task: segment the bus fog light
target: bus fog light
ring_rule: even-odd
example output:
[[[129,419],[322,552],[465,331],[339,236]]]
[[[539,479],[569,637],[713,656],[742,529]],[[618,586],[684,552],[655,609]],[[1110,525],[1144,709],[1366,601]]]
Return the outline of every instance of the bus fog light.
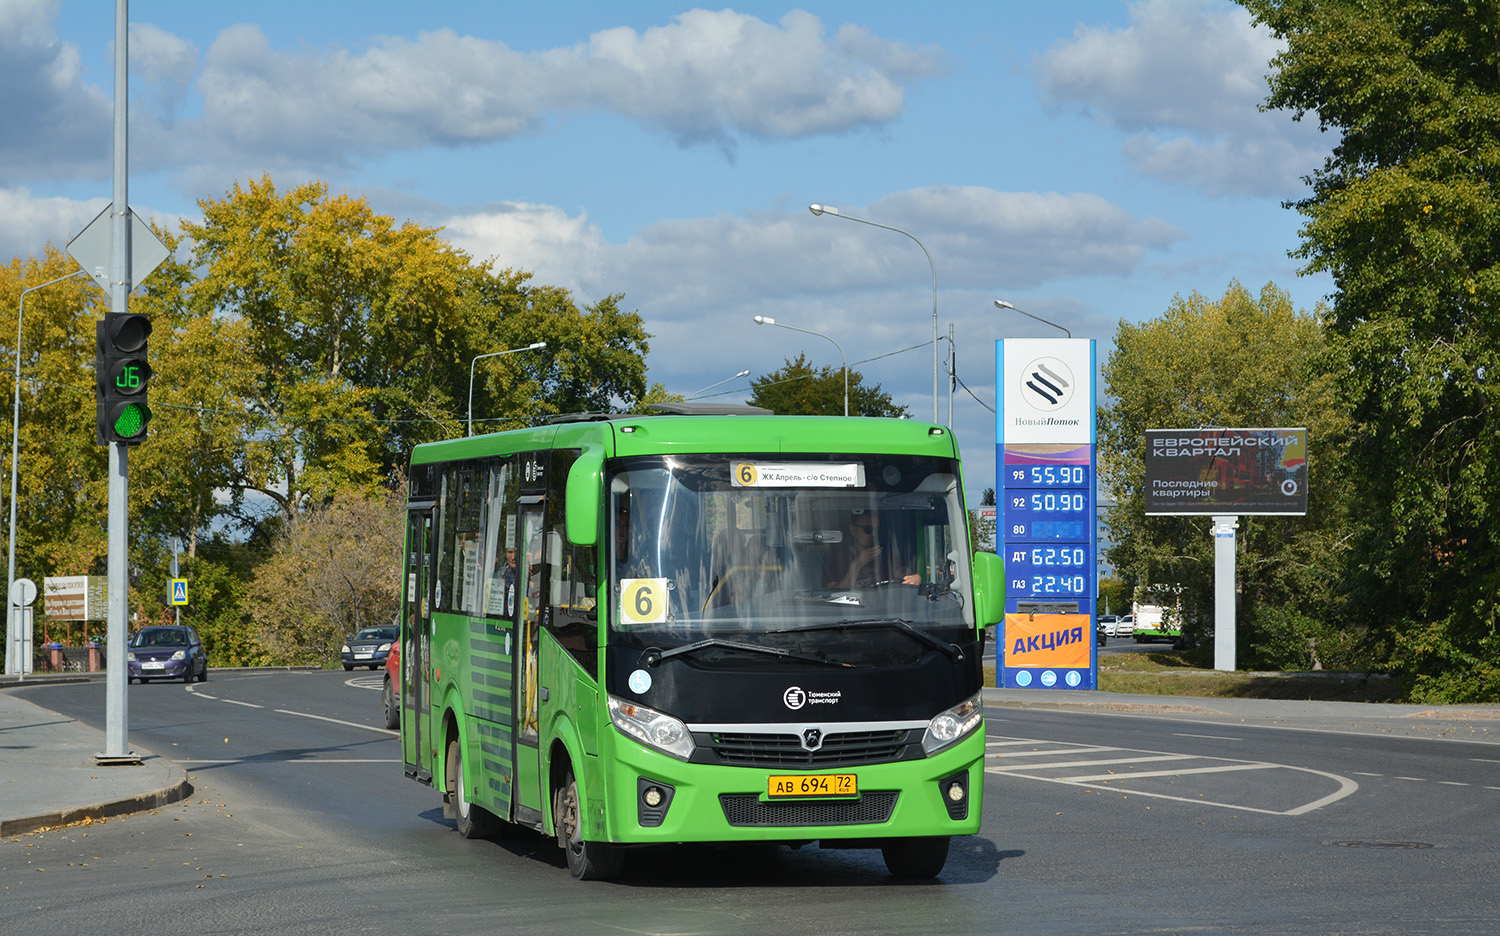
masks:
[[[637,821],[644,828],[652,828],[661,827],[671,806],[675,790],[670,784],[644,777],[637,777]]]
[[[982,723],[983,711],[982,696],[977,694],[967,700],[933,717],[929,723],[922,741],[923,752],[930,756],[950,746],[968,735]]]
[[[951,802],[956,803],[960,802],[964,799],[966,792],[962,784],[958,782],[952,782],[948,788],[948,798]]]

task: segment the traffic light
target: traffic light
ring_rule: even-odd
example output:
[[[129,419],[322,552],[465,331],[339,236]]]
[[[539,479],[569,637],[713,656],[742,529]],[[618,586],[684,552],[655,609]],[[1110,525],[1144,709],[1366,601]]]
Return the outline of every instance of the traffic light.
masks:
[[[97,325],[96,381],[97,395],[96,438],[99,445],[114,442],[134,445],[144,440],[151,413],[146,400],[146,390],[152,371],[146,359],[151,324],[148,316],[132,313],[108,313]]]

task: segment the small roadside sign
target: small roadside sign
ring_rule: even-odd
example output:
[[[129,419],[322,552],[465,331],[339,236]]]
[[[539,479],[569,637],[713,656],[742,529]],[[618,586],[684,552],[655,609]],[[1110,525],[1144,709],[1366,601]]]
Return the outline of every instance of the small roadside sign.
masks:
[[[182,578],[174,578],[170,580],[171,604],[175,606],[179,606],[188,604],[187,591],[187,580]]]

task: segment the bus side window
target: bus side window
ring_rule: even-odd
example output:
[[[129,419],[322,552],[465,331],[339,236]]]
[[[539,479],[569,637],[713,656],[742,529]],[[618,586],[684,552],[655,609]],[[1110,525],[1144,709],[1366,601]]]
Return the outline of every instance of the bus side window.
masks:
[[[546,626],[554,638],[593,678],[597,678],[598,634],[596,549],[576,546],[566,541],[566,482],[569,470],[579,454],[572,450],[555,450],[552,455],[546,503],[546,521],[549,561],[551,565],[550,614],[545,617]]]

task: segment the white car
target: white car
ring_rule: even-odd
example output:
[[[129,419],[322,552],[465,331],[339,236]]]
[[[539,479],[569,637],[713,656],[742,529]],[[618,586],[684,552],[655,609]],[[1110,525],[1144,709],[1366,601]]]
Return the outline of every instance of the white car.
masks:
[[[1106,637],[1112,637],[1117,636],[1117,625],[1119,618],[1115,615],[1102,615],[1098,617],[1097,627],[1099,631]]]
[[[1123,637],[1133,636],[1134,630],[1134,615],[1121,615],[1115,625],[1115,629],[1112,636]]]

